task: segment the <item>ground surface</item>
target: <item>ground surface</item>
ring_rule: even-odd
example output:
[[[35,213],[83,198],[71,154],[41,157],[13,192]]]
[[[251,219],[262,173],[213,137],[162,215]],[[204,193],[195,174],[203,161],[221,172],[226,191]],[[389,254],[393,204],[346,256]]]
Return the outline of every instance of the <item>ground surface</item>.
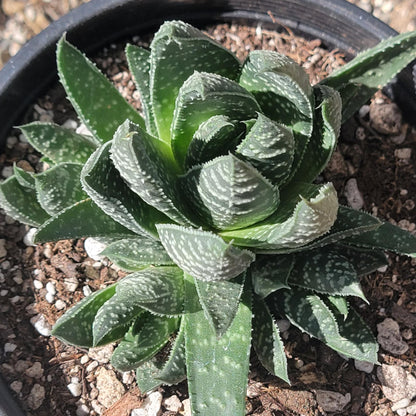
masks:
[[[119,278],[119,274],[110,267],[87,257],[81,241],[49,244],[36,248],[24,245],[21,240],[28,230],[4,215],[0,217],[0,311],[4,317],[0,325],[0,343],[4,346],[0,369],[25,409],[30,415],[130,415],[132,409],[140,407],[143,399],[137,393],[132,373],[117,374],[108,363],[108,357],[113,347],[89,351],[65,347],[52,338],[40,335],[38,331],[46,333],[62,311],[85,295]],[[407,259],[389,255],[389,266],[384,273],[378,272],[363,279],[362,284],[371,306],[358,301],[356,305],[376,335],[390,336],[381,348],[379,359],[383,365],[377,369],[343,359],[322,345],[281,322],[290,368],[291,387],[268,375],[254,361],[251,369],[247,407],[248,415],[316,415],[329,413],[328,398],[336,414],[351,415],[398,415],[416,414],[415,406],[410,402],[416,394],[414,375],[416,315],[416,263]],[[415,160],[416,152],[416,133],[402,118],[396,107],[380,95],[344,127],[340,146],[324,176],[335,183],[341,202],[361,205],[364,209],[414,232],[416,219],[414,196],[416,192]],[[315,81],[327,70],[342,63],[342,55],[323,52],[318,42],[299,43],[289,35],[278,37],[263,33],[241,31],[236,27],[219,27],[214,35],[232,49],[241,48],[241,37],[252,47],[277,49],[289,54],[305,66]],[[17,48],[15,38],[23,26],[28,28],[25,37],[33,34],[47,22],[80,1],[61,2],[2,0],[3,11],[10,15],[0,17],[0,25],[6,25],[1,42],[2,57],[12,54]],[[28,117],[76,126],[76,117],[67,105],[61,90],[57,87],[37,103]],[[28,170],[40,168],[38,157],[16,131],[8,140],[6,152],[0,156],[1,176],[8,177],[12,161]],[[187,414],[186,384],[161,390],[151,395],[156,404],[163,400],[162,415]],[[120,53],[119,60],[104,53],[96,59],[100,65],[125,94],[132,93],[134,89]],[[415,19],[407,19],[415,12],[412,2],[359,2],[368,9],[373,4],[376,13],[383,13],[392,23],[399,20],[397,13],[405,7],[406,27],[395,27],[399,30],[411,29]],[[382,112],[390,117],[388,123],[379,119]],[[42,22],[36,27],[27,24],[27,20]],[[396,379],[396,386],[387,388]]]

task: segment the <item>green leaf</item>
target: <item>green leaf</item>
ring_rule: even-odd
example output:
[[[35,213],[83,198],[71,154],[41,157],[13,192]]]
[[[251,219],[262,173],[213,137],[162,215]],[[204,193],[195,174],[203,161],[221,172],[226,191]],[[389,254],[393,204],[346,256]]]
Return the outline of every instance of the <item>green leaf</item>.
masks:
[[[153,207],[149,205],[139,196],[131,190],[124,181],[115,167],[110,156],[110,149],[113,141],[109,141],[97,149],[91,156],[83,168],[81,178],[82,183],[85,190],[91,198],[106,214],[119,223],[137,234],[144,234],[153,238],[157,238],[155,223],[169,221],[168,218]]]
[[[82,165],[71,163],[60,163],[43,172],[35,175],[35,183],[38,201],[45,211],[51,216],[55,215],[72,205],[87,198],[89,196],[83,191],[80,180]]]
[[[334,296],[330,295],[326,297],[332,307],[333,307],[332,310],[335,308],[336,313],[338,313],[342,315],[344,319],[346,319],[348,315],[349,310],[349,306],[347,301],[345,297],[341,296]]]
[[[376,230],[350,237],[344,240],[345,243],[364,248],[391,251],[398,254],[403,254],[412,257],[416,257],[416,237],[407,231],[400,228],[388,222],[385,222]]]
[[[321,293],[333,295],[352,296],[357,296],[366,301],[365,296],[361,288],[357,273],[353,265],[349,261],[349,259],[339,253],[324,248],[306,252],[297,253],[295,256],[295,263],[289,278],[289,286],[293,285],[312,290]]]
[[[182,179],[180,183],[187,200],[194,212],[198,213],[200,222],[205,223],[212,227],[223,230],[239,229],[256,223],[268,217],[276,210],[279,203],[279,194],[277,189],[252,166],[230,154],[231,155],[219,157],[201,166],[193,167]]]
[[[34,237],[34,242],[37,243],[87,237],[105,237],[109,236],[116,237],[126,237],[133,233],[113,220],[108,216],[96,205],[89,199],[85,199],[67,208],[56,215],[40,226]]]
[[[201,123],[197,130],[193,136],[186,153],[185,166],[188,169],[196,165],[204,163],[209,161],[217,156],[224,155],[233,150],[240,140],[245,130],[244,124],[231,121],[230,118],[222,115],[216,115]]]
[[[139,317],[117,347],[114,352],[111,359],[111,363],[118,371],[128,371],[136,368],[146,361],[153,357],[169,340],[171,334],[177,329],[179,321],[178,318],[172,318],[162,317],[148,314],[139,316]]]
[[[168,265],[172,265],[174,264],[160,242],[141,236],[139,236],[116,241],[107,246],[100,254],[107,257],[117,266],[126,271],[130,271],[131,272],[140,270],[151,265],[155,266]]]
[[[279,329],[274,320],[266,304],[261,300],[257,299],[253,304],[253,345],[257,355],[261,363],[269,372],[290,384],[287,372],[287,361],[284,349],[284,346],[279,334]]]
[[[153,109],[151,104],[150,83],[150,51],[134,45],[128,44],[125,50],[127,60],[132,77],[139,92],[143,111],[145,117],[146,129],[148,133],[154,136],[157,136],[157,129]]]
[[[90,155],[95,149],[97,145],[96,141],[91,137],[78,134],[71,130],[51,123],[37,122],[33,122],[19,127],[30,144],[38,151],[48,158],[54,163],[77,163],[84,164]]]
[[[78,346],[85,347],[93,347],[93,322],[98,311],[104,303],[110,299],[115,294],[116,285],[112,285],[91,294],[84,298],[58,319],[53,328],[52,335],[67,343]]]
[[[286,56],[273,51],[258,50],[251,52],[243,65],[240,84],[254,95],[265,115],[271,119],[291,128],[294,132],[295,140],[295,149],[293,167],[291,174],[295,173],[295,169],[303,158],[307,144],[313,128],[313,118],[314,98],[308,75],[298,64]]]
[[[342,101],[338,92],[332,88],[322,85],[314,88],[315,96],[315,101],[317,105],[317,110],[315,110],[314,127],[303,158],[292,179],[294,181],[311,182],[321,173],[329,161],[336,147],[341,125],[341,119]]]
[[[206,231],[183,227],[171,224],[159,224],[157,227],[161,241],[167,252],[174,262],[182,269],[194,277],[203,281],[211,281],[232,279],[240,274],[254,261],[255,257],[249,250],[241,250],[225,242],[218,236],[210,232]]]
[[[335,187],[330,183],[319,187],[318,194],[312,198],[302,196],[302,194],[307,195],[316,190],[316,186],[307,184],[296,185],[286,193],[281,194],[281,204],[275,213],[262,222],[240,230],[224,231],[219,234],[227,241],[233,241],[233,245],[251,247],[268,251],[300,247],[304,246],[328,232],[336,220],[338,208],[338,201]]]
[[[20,184],[15,176],[11,176],[0,184],[0,206],[5,210],[6,214],[18,221],[35,227],[39,226],[50,218],[47,212],[42,208],[37,199],[36,192],[32,189],[24,187]]]
[[[147,203],[163,213],[176,222],[183,224],[191,223],[184,214],[186,210],[183,202],[180,198],[181,194],[177,188],[175,168],[170,149],[167,144],[149,135],[139,127],[127,120],[117,131],[111,149],[113,162],[122,177],[133,191]]]
[[[130,304],[136,304],[154,314],[172,316],[182,315],[183,311],[183,300],[184,296],[183,277],[183,271],[175,266],[152,267],[130,274],[119,282],[117,289],[117,296],[123,303]]]
[[[295,145],[294,138],[292,131],[286,127],[278,123],[259,113],[256,121],[245,138],[237,148],[236,154],[240,156],[252,165],[264,176],[274,184],[278,186],[282,185],[289,176],[292,166],[294,155],[294,149]]]
[[[170,21],[163,24],[155,35],[151,45],[151,64],[150,85],[151,97],[160,139],[170,143],[170,129],[177,95],[180,88],[187,78],[197,71],[202,71],[210,73],[216,73],[230,79],[237,79],[240,71],[240,63],[233,54],[197,29],[186,23],[179,21]]]
[[[121,296],[118,294],[116,288],[116,293],[100,307],[96,314],[92,327],[93,339],[93,346],[99,346],[104,345],[121,339],[125,335],[132,323],[132,320],[136,318],[143,313],[143,310],[135,300],[130,298]]]
[[[35,180],[34,173],[26,171],[23,169],[14,164],[13,169],[14,176],[19,184],[23,187],[26,188],[30,189],[35,190]]]
[[[292,269],[294,265],[294,256],[290,255],[286,255],[274,256],[270,255],[264,256],[261,255],[256,257],[256,260],[250,268],[250,270],[254,292],[262,299],[274,292],[281,289],[288,289],[289,287],[287,282]]]
[[[219,339],[214,334],[202,310],[184,315],[185,327],[186,363],[187,368],[188,382],[192,413],[196,415],[205,416],[219,415],[230,416],[245,416],[245,399],[249,366],[252,314],[250,292],[246,291],[243,295],[235,318],[231,326],[225,334]],[[192,279],[189,275],[186,287],[186,303],[188,311],[198,309],[198,299],[195,287],[192,283]]]
[[[85,55],[68,42],[63,35],[58,43],[57,50],[57,61],[58,71],[61,82],[65,89],[67,96],[80,118],[100,144],[111,140],[118,126],[128,119],[140,125],[144,128],[145,124],[142,118],[133,107],[131,107],[114,86]]]
[[[232,323],[236,315],[244,286],[245,278],[245,273],[233,279],[211,282],[206,282],[196,279],[195,284],[201,305],[205,312],[205,316],[218,338],[222,337],[226,332]]]
[[[184,166],[188,148],[193,137],[201,124],[216,115],[222,115],[228,117],[233,120],[242,121],[255,118],[260,108],[253,96],[237,83],[229,79],[210,73],[194,72],[184,83],[179,91],[173,116],[171,143],[173,153],[180,166]]]
[[[367,101],[373,95],[375,91],[384,86],[401,70],[415,59],[416,51],[416,32],[405,33],[392,37],[381,42],[374,47],[357,55],[354,59],[322,81],[321,84],[327,85],[339,91],[343,100],[343,121],[345,121]]]

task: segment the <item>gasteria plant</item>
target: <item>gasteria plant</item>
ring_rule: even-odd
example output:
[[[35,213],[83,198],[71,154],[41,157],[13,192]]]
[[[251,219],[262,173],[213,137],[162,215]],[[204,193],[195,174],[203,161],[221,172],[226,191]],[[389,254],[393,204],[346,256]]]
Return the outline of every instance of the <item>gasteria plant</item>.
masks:
[[[334,185],[313,183],[328,162],[335,147],[341,123],[416,56],[416,32],[396,36],[363,53],[317,85],[311,86],[304,70],[289,58],[272,51],[253,51],[242,65],[235,56],[197,29],[178,20],[162,24],[148,50],[129,44],[125,51],[140,96],[143,116],[130,106],[97,68],[63,37],[58,43],[57,60],[60,78],[70,101],[93,136],[81,135],[53,124],[36,122],[20,127],[28,140],[52,167],[35,175],[14,166],[14,175],[0,185],[0,201],[7,213],[18,220],[38,228],[33,240],[42,242],[90,236],[102,238],[108,245],[102,254],[130,274],[118,282],[88,296],[63,315],[54,326],[53,335],[70,344],[87,347],[120,341],[112,356],[112,364],[121,371],[136,369],[137,383],[143,392],[162,384],[174,384],[188,377],[193,415],[245,415],[245,397],[251,344],[266,369],[289,383],[286,358],[275,318],[286,317],[292,324],[348,357],[377,363],[377,342],[356,312],[349,307],[347,297],[356,296],[366,300],[358,278],[386,264],[385,250],[416,257],[416,238],[394,226],[368,214],[339,205]]]

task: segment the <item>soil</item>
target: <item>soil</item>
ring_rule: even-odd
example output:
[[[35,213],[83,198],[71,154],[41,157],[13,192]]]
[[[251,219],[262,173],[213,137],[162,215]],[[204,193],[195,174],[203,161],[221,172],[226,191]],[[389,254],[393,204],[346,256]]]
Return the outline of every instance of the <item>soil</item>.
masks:
[[[1,267],[0,274],[0,308],[3,318],[0,324],[0,341],[5,346],[1,361],[1,372],[28,415],[129,415],[145,399],[136,388],[132,374],[114,372],[107,360],[113,346],[88,351],[63,345],[56,338],[40,335],[34,326],[35,320],[47,319],[42,330],[53,324],[63,311],[87,294],[115,281],[122,276],[109,263],[89,258],[85,253],[83,240],[58,242],[33,247],[22,242],[27,228],[0,214],[0,241],[4,239],[4,250],[0,252]],[[400,110],[379,92],[371,102],[343,126],[339,146],[322,179],[335,183],[341,203],[359,204],[362,197],[363,209],[413,232],[416,227],[416,213],[414,197],[416,193],[416,130],[401,118]],[[319,390],[337,392],[351,399],[335,413],[341,415],[393,415],[392,404],[385,396],[375,368],[368,373],[357,369],[353,360],[346,360],[319,342],[291,327],[282,331],[289,363],[290,386],[270,375],[253,359],[250,374],[247,408],[248,415],[326,415]],[[409,349],[400,356],[381,348],[379,358],[381,364],[396,365],[414,374],[416,311],[416,260],[389,254],[389,266],[383,273],[377,272],[363,278],[361,283],[370,305],[360,301],[352,302],[376,335],[378,325],[389,317],[400,325],[399,336]],[[342,52],[326,51],[319,40],[303,41],[288,31],[279,35],[256,28],[222,25],[207,31],[242,58],[251,49],[272,49],[287,54],[307,70],[313,83],[344,63]],[[39,118],[76,127],[76,116],[66,101],[61,87],[56,86],[36,103],[22,122]],[[117,85],[124,95],[136,98],[121,45],[113,45],[94,58],[98,65]],[[17,132],[13,130],[0,160],[3,178],[10,173],[9,167],[15,162],[25,169],[38,171],[43,169],[38,156]],[[186,414],[187,383],[176,386],[158,388],[164,400],[176,395],[180,403],[178,412],[169,411],[170,405],[162,401],[162,416]],[[112,397],[104,397],[103,375],[115,378]],[[148,39],[134,38],[133,43],[147,43]]]

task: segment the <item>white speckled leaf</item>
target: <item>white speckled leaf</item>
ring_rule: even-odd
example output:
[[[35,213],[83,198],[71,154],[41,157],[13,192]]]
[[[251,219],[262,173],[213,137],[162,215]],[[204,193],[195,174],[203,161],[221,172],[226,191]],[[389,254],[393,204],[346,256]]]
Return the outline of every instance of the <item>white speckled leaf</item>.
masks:
[[[271,255],[263,256],[261,255],[256,257],[256,260],[250,268],[250,272],[254,291],[261,299],[276,291],[282,289],[289,288],[288,284],[287,284],[289,276],[294,264],[294,256],[290,255],[283,255],[277,256]]]
[[[37,150],[55,163],[85,163],[90,155],[95,149],[98,142],[91,137],[78,134],[73,131],[51,123],[33,122],[19,127],[30,144]]]
[[[155,223],[168,222],[170,219],[152,206],[147,204],[143,199],[131,190],[124,181],[115,167],[110,156],[110,149],[113,141],[109,141],[97,149],[91,156],[82,170],[81,179],[84,189],[95,203],[108,215],[116,221],[137,234],[143,234],[157,239]]]
[[[91,294],[84,298],[58,319],[53,328],[52,335],[70,344],[83,347],[93,347],[93,330],[92,328],[94,319],[100,307],[114,295],[116,287],[116,285],[112,285]]]
[[[18,221],[35,227],[39,226],[50,218],[49,214],[42,208],[37,199],[35,190],[25,187],[20,184],[15,176],[11,176],[0,184],[0,205],[8,215]]]
[[[246,270],[255,257],[250,251],[237,248],[230,244],[225,242],[218,236],[210,232],[206,231],[183,227],[171,224],[159,224],[157,227],[161,241],[167,252],[173,261],[182,269],[194,277],[203,281],[228,280],[237,276]]]
[[[384,86],[402,69],[415,59],[416,51],[416,32],[409,32],[392,37],[381,42],[374,47],[357,55],[353,60],[334,72],[321,82],[321,84],[327,85],[339,91],[343,99],[343,121],[345,121],[367,101],[376,91]]]
[[[226,416],[245,416],[245,401],[249,364],[251,333],[251,322],[252,318],[250,294],[248,290],[243,295],[235,318],[230,328],[219,340],[212,330],[208,321],[205,317],[204,311],[200,310],[196,312],[187,313],[184,317],[185,323],[185,333],[186,361],[189,391],[191,402],[192,414],[203,416],[221,415]],[[188,283],[186,287],[186,300],[187,308],[191,310],[198,310],[198,298],[191,277],[187,275]]]
[[[250,164],[239,159],[230,153],[229,155],[219,157],[201,166],[194,167],[179,181],[192,210],[199,215],[200,223],[207,223],[210,227],[222,230],[238,229],[252,225],[268,217],[276,210],[279,203],[279,191]]]
[[[97,140],[101,143],[111,140],[118,126],[127,119],[139,124],[144,128],[145,124],[143,119],[138,113],[121,95],[115,87],[98,69],[89,59],[71,44],[67,42],[64,36],[58,41],[57,52],[57,61],[58,71],[61,82],[65,89],[67,96],[80,118]]]
[[[244,285],[246,273],[242,273],[241,275],[233,279],[211,282],[204,282],[195,278],[195,284],[199,298],[200,303],[205,312],[205,316],[218,338],[224,335],[232,323],[237,312]]]
[[[17,181],[22,187],[30,189],[35,190],[35,181],[34,172],[32,172],[26,171],[14,164],[13,169],[14,176]]]
[[[255,248],[265,250],[274,250],[292,248],[304,246],[328,232],[335,222],[338,209],[338,201],[335,187],[330,183],[319,187],[318,194],[312,198],[296,195],[289,196],[281,193],[281,204],[276,213],[260,223],[240,230],[224,231],[219,234],[228,241],[232,240],[235,245]],[[316,185],[303,185],[300,195],[309,195],[308,186],[312,190],[316,190]],[[291,193],[300,188],[294,186]]]
[[[211,73],[216,73],[231,79],[237,79],[240,71],[240,64],[235,55],[195,28],[188,24],[180,21],[170,21],[163,24],[155,35],[151,45],[151,69],[150,82],[151,98],[160,138],[169,143],[170,139],[170,129],[177,95],[180,88],[186,79],[196,71],[203,71]]]
[[[178,328],[179,318],[172,318],[162,317],[149,314],[142,314],[135,322],[115,350],[111,358],[111,363],[118,371],[129,371],[136,368],[146,361],[150,359],[168,342],[171,335]]]
[[[140,94],[140,98],[145,119],[147,133],[157,137],[157,129],[153,109],[151,104],[150,83],[150,51],[134,45],[128,44],[125,50],[127,61],[135,84]]]
[[[189,224],[190,222],[184,213],[186,209],[180,197],[182,193],[177,189],[175,168],[169,145],[149,135],[139,127],[126,120],[116,132],[111,149],[111,153],[114,164],[122,177],[133,191],[147,203],[163,213],[176,222],[183,224]]]
[[[269,372],[290,384],[287,371],[287,361],[283,343],[280,337],[279,329],[274,320],[266,304],[261,299],[256,299],[253,303],[253,345],[257,355],[261,363]]]
[[[160,242],[154,240],[143,236],[129,238],[116,241],[107,246],[100,254],[107,257],[117,266],[126,271],[132,272],[140,270],[151,265],[155,266],[166,265],[173,265],[173,262]]]
[[[121,225],[108,216],[95,204],[90,199],[86,199],[67,208],[56,215],[40,226],[34,237],[34,242],[37,243],[87,237],[126,237],[133,233]]]
[[[295,262],[288,281],[290,286],[294,285],[321,293],[333,295],[352,296],[357,296],[366,301],[365,296],[361,288],[359,279],[356,270],[346,257],[327,248],[298,253],[295,256]]]
[[[43,172],[35,175],[35,182],[37,197],[40,204],[46,212],[52,216],[57,214],[75,203],[85,199],[89,196],[83,191],[80,180],[82,165],[73,163],[60,163]]]
[[[184,296],[183,279],[183,271],[175,266],[161,266],[159,267],[151,267],[131,274],[120,281],[117,290],[117,297],[123,302],[129,303],[131,302],[138,305],[154,314],[172,316],[182,315],[183,311],[183,300]]]
[[[292,167],[295,143],[292,131],[286,127],[278,123],[259,113],[256,121],[245,138],[237,148],[236,154],[241,156],[245,160],[255,167],[259,172],[277,186],[282,185],[289,176]]]
[[[187,169],[199,164],[205,163],[218,156],[224,155],[235,148],[245,130],[244,124],[231,121],[229,118],[222,115],[216,115],[201,124],[193,136],[188,148],[186,156],[185,165]]]
[[[335,315],[335,317],[337,313],[342,315],[343,319],[344,318],[345,320],[348,315],[349,310],[349,306],[348,302],[346,298],[342,296],[334,296],[329,295],[327,298],[329,302],[329,305],[333,311]]]
[[[307,145],[304,157],[297,168],[292,180],[296,181],[311,182],[321,173],[329,161],[336,147],[341,125],[342,100],[338,92],[330,87],[324,86],[318,86],[314,88],[316,106],[313,129],[311,137]]]
[[[173,116],[171,132],[171,144],[174,155],[180,166],[184,166],[187,152],[193,136],[203,122],[216,115],[222,115],[228,117],[233,120],[242,121],[256,117],[260,108],[253,96],[237,83],[231,80],[215,74],[211,74],[203,72],[194,72],[185,82],[179,91]]]
[[[407,231],[400,228],[390,223],[384,222],[378,229],[345,239],[345,243],[364,248],[391,251],[400,254],[404,254],[412,257],[416,257],[416,237]]]

